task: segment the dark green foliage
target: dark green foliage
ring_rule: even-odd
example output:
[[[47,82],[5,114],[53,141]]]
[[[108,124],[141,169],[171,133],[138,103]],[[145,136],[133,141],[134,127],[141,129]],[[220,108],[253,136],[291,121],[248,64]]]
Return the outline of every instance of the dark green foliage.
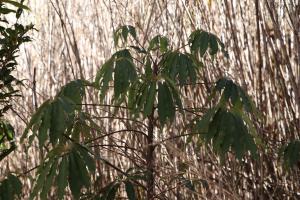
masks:
[[[196,126],[200,133],[203,138],[208,142],[212,141],[214,150],[221,156],[221,160],[224,160],[225,153],[232,149],[237,157],[237,158],[241,160],[243,156],[249,149],[252,155],[256,156],[256,152],[257,148],[254,141],[253,137],[249,133],[248,129],[245,123],[242,118],[235,113],[221,107],[215,110],[215,113],[209,112],[205,115],[204,114],[203,120],[197,121]]]
[[[109,91],[113,91],[111,104],[117,106],[123,104],[136,119],[142,121],[146,119],[150,123],[158,128],[163,128],[165,124],[172,124],[177,114],[185,114],[181,93],[181,89],[190,85],[195,85],[200,73],[200,66],[204,66],[200,60],[208,52],[213,56],[220,50],[225,52],[223,43],[213,34],[197,29],[190,37],[190,53],[171,50],[167,37],[158,35],[151,39],[147,49],[139,44],[134,26],[122,26],[113,34],[117,46],[121,37],[124,44],[128,42],[129,35],[133,38],[132,42],[136,43],[128,48],[122,49],[113,54],[111,58],[99,69],[93,84],[83,80],[73,81],[64,86],[54,99],[45,102],[32,117],[24,133],[23,138],[27,138],[28,131],[32,130],[31,142],[36,136],[39,142],[40,149],[50,149],[37,172],[36,183],[30,198],[34,198],[39,195],[41,199],[49,198],[49,192],[52,185],[57,186],[57,199],[63,199],[65,191],[68,185],[74,199],[79,199],[85,195],[98,199],[112,200],[118,197],[118,191],[124,186],[127,197],[131,200],[137,199],[136,192],[141,182],[146,182],[151,170],[143,169],[143,173],[128,171],[94,194],[91,188],[91,175],[95,170],[95,159],[90,155],[90,151],[84,144],[90,143],[84,139],[91,139],[90,133],[92,128],[99,130],[96,122],[86,113],[82,111],[82,101],[85,94],[85,86],[92,86],[99,94],[101,103]],[[217,82],[209,99],[219,98],[218,104],[206,112],[201,119],[197,117],[194,121],[194,128],[209,145],[212,141],[214,150],[224,159],[226,153],[232,149],[239,160],[249,150],[255,157],[257,138],[255,129],[251,122],[251,114],[257,113],[254,105],[243,89],[230,80],[223,78]],[[187,188],[194,192],[194,182],[182,176],[180,180]],[[92,193],[81,194],[84,187]],[[108,164],[106,160],[97,155],[98,160]]]
[[[117,102],[122,96],[126,95],[129,86],[136,80],[137,76],[135,66],[132,59],[131,53],[126,49],[125,49],[115,53],[102,67],[97,73],[95,81],[96,86],[100,89],[100,100],[102,101],[109,87],[109,83],[114,77],[114,97]]]
[[[20,96],[17,86],[23,83],[12,75],[16,68],[18,64],[16,60],[18,53],[20,45],[26,42],[30,41],[30,39],[27,35],[28,32],[33,29],[33,25],[25,26],[17,22],[17,20],[22,12],[23,9],[29,9],[24,5],[22,0],[20,4],[18,1],[4,0],[0,2],[0,15],[1,19],[0,24],[0,161],[11,153],[16,147],[15,141],[15,136],[14,129],[8,121],[4,118],[6,113],[13,108],[11,103],[12,99],[16,97]],[[16,22],[10,25],[6,19],[6,15],[10,13],[16,13]],[[6,7],[10,4],[10,8]]]
[[[69,185],[73,196],[76,200],[80,198],[82,188],[88,188],[90,185],[90,174],[95,171],[95,162],[87,148],[80,144],[80,136],[86,137],[83,132],[90,131],[87,129],[88,125],[87,115],[81,112],[82,100],[85,93],[85,87],[92,84],[82,80],[77,80],[71,82],[64,86],[54,99],[46,101],[37,111],[32,117],[26,129],[22,138],[26,137],[29,130],[32,129],[33,135],[38,138],[41,151],[44,146],[49,146],[49,141],[52,146],[52,150],[48,154],[41,166],[39,168],[37,173],[38,175],[33,191],[31,195],[31,200],[40,193],[41,199],[46,199],[52,185],[58,186],[58,198],[63,200],[65,188]]]
[[[221,155],[221,159],[224,160],[225,153],[231,150],[233,150],[237,158],[241,160],[243,155],[249,150],[255,158],[257,149],[254,139],[256,140],[256,143],[261,144],[253,125],[250,119],[245,112],[245,111],[251,114],[256,114],[257,112],[254,105],[251,100],[241,88],[230,80],[222,77],[222,79],[218,80],[211,96],[210,99],[215,97],[218,91],[221,95],[218,104],[207,112],[200,120],[196,120],[196,131],[208,142],[212,141],[214,150]]]
[[[0,161],[3,159],[13,151],[14,151],[16,147],[15,140],[15,135],[14,128],[8,123],[4,121],[0,121]]]
[[[0,183],[0,200],[12,200],[19,199],[20,195],[21,197],[22,189],[22,184],[19,179],[19,178],[15,176],[16,175],[9,174],[6,179],[5,179],[1,182]]]
[[[196,63],[192,60],[191,55],[187,54],[184,54],[176,51],[174,52],[167,52],[161,62],[162,64],[162,73],[166,76],[171,77],[169,78],[175,82],[180,82],[178,83],[182,86],[188,83],[190,83],[195,84],[197,76],[198,70]]]
[[[64,139],[64,134],[70,135],[76,131],[70,127],[74,126],[75,115],[81,111],[81,104],[84,93],[84,87],[86,82],[81,80],[77,80],[69,83],[65,86],[62,89],[58,94],[52,101],[48,100],[43,104],[41,106],[33,116],[28,124],[22,137],[22,141],[26,137],[29,130],[32,129],[33,133],[33,136],[37,136],[39,140],[40,147],[45,146],[45,141],[49,138],[52,145],[56,144],[58,140]]]
[[[134,27],[129,25],[124,25],[126,26],[120,26],[114,33],[114,41],[116,46],[118,46],[119,40],[121,37],[125,43],[126,41],[127,43],[127,39],[129,34],[136,40],[137,38],[136,31]]]
[[[163,36],[159,35],[155,36],[149,43],[149,45],[148,50],[150,51],[154,51],[158,50],[162,53],[166,52],[168,49],[168,47],[169,43],[167,38]]]
[[[219,50],[221,50],[224,54],[227,58],[228,57],[228,53],[226,52],[224,44],[221,41],[217,36],[211,33],[207,32],[203,30],[195,30],[190,36],[189,40],[189,44],[193,53],[200,53],[200,56],[203,57],[209,48],[209,54],[213,56],[216,55]]]
[[[126,193],[129,200],[136,200],[136,197],[134,188],[133,184],[129,181],[128,180],[124,182],[125,186]]]
[[[300,158],[300,141],[298,140],[296,140],[289,143],[283,147],[282,148],[280,151],[280,154],[283,159],[284,163],[284,164],[287,168],[291,168],[294,167],[299,166]]]
[[[81,194],[81,189],[90,187],[90,179],[91,173],[95,172],[95,162],[86,148],[81,145],[74,143],[68,143],[64,145],[59,145],[51,151],[49,152],[48,156],[41,166],[39,167],[37,172],[38,176],[36,180],[36,183],[31,194],[30,199],[34,199],[40,192],[40,199],[46,199],[48,194],[50,190],[53,185],[57,187],[57,199],[63,199],[66,187],[69,185],[74,199],[79,199]]]

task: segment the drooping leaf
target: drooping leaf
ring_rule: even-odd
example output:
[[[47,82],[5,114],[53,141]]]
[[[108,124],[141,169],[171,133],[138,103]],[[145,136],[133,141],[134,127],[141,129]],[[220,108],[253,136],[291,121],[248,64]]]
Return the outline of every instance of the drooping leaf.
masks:
[[[195,53],[199,52],[201,57],[203,57],[209,48],[209,54],[213,56],[220,50],[223,52],[226,57],[228,57],[226,50],[224,45],[219,38],[215,35],[206,31],[197,29],[199,30],[194,31],[191,35],[190,34],[189,41],[190,47],[192,52]],[[221,49],[219,47],[220,45]]]
[[[96,168],[95,161],[89,153],[87,149],[86,149],[81,146],[79,146],[78,148],[79,154],[80,152],[81,157],[85,163],[85,164],[89,170],[90,172],[94,172]]]
[[[46,110],[48,106],[51,102],[52,101],[48,100],[44,102],[32,116],[28,124],[25,129],[23,134],[21,138],[21,143],[27,136],[29,131],[32,127],[35,124],[39,123],[39,121],[43,115],[45,110]]]
[[[175,114],[175,107],[173,101],[171,92],[166,82],[163,83],[159,82],[158,87],[158,110],[159,120],[162,126],[163,126],[166,122],[168,118],[171,122],[174,118]]]
[[[168,52],[164,57],[162,63],[162,68],[163,66],[162,72],[164,75],[170,77],[171,80],[175,82],[178,80],[180,85],[182,86],[187,83],[192,82],[190,83],[195,84],[196,80],[196,75],[198,70],[196,65],[193,61],[193,60],[189,54],[184,54],[177,52]]]
[[[150,40],[148,49],[149,51],[151,50],[155,50],[159,49],[161,53],[163,53],[167,51],[168,49],[168,39],[166,37],[159,35],[156,36]]]
[[[296,140],[289,142],[289,143],[281,148],[280,152],[280,156],[283,158],[284,164],[286,167],[291,168],[295,166],[299,163],[300,159],[300,140]]]
[[[127,181],[129,180],[125,181],[125,188],[127,196],[129,200],[136,200],[136,197],[134,188],[133,184],[129,181]]]
[[[114,73],[114,95],[116,100],[119,99],[122,94],[126,93],[130,83],[132,83],[136,80],[137,76],[134,63],[133,64],[132,58],[130,52],[126,49],[121,51],[120,51],[115,54],[116,58]]]
[[[39,129],[38,137],[40,149],[42,147],[47,139],[49,130],[51,125],[52,108],[52,106],[48,106],[45,110],[41,119],[42,121],[40,126]]]
[[[174,103],[175,104],[176,104],[179,109],[179,111],[182,111],[183,105],[182,107],[182,102],[180,97],[180,93],[176,87],[175,83],[170,79],[168,77],[164,77],[167,84],[170,89]]]
[[[64,194],[65,192],[65,188],[66,188],[68,184],[69,168],[69,163],[68,158],[67,156],[63,156],[59,167],[59,171],[58,175],[56,179],[56,183],[58,187],[58,199],[63,199]]]
[[[252,156],[256,157],[257,148],[252,135],[251,135],[247,126],[242,117],[222,107],[218,107],[210,110],[205,114],[201,120],[196,123],[196,129],[204,139],[208,142],[212,141],[213,149],[221,156],[221,160],[224,162],[225,154],[231,150],[233,151],[238,159],[241,160],[244,154],[248,151],[250,151]]]
[[[47,174],[49,173],[49,169],[50,170],[52,165],[53,159],[49,159],[49,160],[45,162],[39,167],[37,172],[38,176],[36,180],[35,185],[32,192],[31,193],[29,199],[32,200],[38,195],[39,191],[43,188]]]
[[[97,72],[96,78],[95,81],[96,85],[100,90],[100,101],[102,102],[109,87],[109,83],[112,79],[113,78],[112,76],[114,68],[114,58],[112,57],[106,62],[105,63]]]
[[[56,159],[51,166],[51,168],[48,174],[45,179],[45,180],[40,196],[41,199],[46,199],[47,197],[47,195],[52,185],[55,174],[56,176],[57,164],[58,160]]]
[[[65,130],[67,125],[66,118],[66,114],[62,104],[59,101],[55,100],[57,101],[53,101],[51,105],[52,105],[51,114],[51,124],[49,132],[49,135],[51,143],[54,145],[56,144],[58,139],[62,136]]]
[[[72,194],[75,199],[79,199],[81,191],[83,184],[81,180],[81,175],[80,177],[78,169],[79,170],[77,166],[76,158],[75,158],[73,153],[70,153],[69,156],[69,178],[68,180],[69,184]]]
[[[66,98],[72,102],[78,108],[82,107],[81,106],[82,99],[84,95],[84,81],[80,80],[76,80],[68,83],[64,86],[62,88],[58,96]]]
[[[114,42],[117,47],[118,45],[119,40],[122,36],[122,39],[126,42],[127,42],[128,34],[130,34],[136,41],[137,37],[136,31],[134,27],[130,25],[123,25],[125,26],[120,26],[114,33]]]
[[[0,199],[7,200],[13,200],[20,196],[22,193],[22,184],[18,177],[12,174],[9,174],[5,179],[0,182]]]

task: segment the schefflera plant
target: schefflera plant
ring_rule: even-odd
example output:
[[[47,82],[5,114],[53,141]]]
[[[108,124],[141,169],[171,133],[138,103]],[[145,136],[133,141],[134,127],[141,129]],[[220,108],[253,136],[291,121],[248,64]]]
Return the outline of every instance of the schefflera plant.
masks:
[[[103,199],[114,199],[120,187],[125,186],[127,197],[131,200],[136,199],[137,186],[146,190],[146,199],[155,199],[155,150],[157,142],[154,137],[155,129],[162,129],[167,125],[171,126],[176,118],[177,114],[184,115],[186,111],[181,92],[183,87],[187,85],[195,85],[201,76],[202,59],[206,56],[214,56],[220,51],[227,55],[223,44],[218,37],[203,30],[197,30],[192,33],[187,44],[187,52],[180,49],[172,49],[167,38],[160,35],[155,36],[146,46],[141,45],[138,39],[135,28],[131,26],[120,26],[114,34],[114,40],[116,44],[117,50],[98,70],[95,81],[91,83],[85,80],[75,80],[65,85],[55,97],[44,102],[32,117],[21,140],[28,139],[30,145],[36,138],[42,153],[41,163],[38,168],[33,189],[29,199],[33,199],[38,196],[42,199],[50,198],[50,194],[58,199],[63,199],[68,185],[74,199],[86,198]],[[195,117],[192,121],[193,130],[208,144],[212,143],[215,150],[223,159],[227,152],[233,150],[239,159],[250,149],[251,154],[256,155],[256,137],[255,129],[252,124],[250,115],[257,113],[251,100],[242,88],[227,78],[222,78],[217,81],[209,100],[216,99],[218,103],[209,109],[201,118]],[[99,94],[99,102],[103,101],[107,95],[112,94],[112,101],[107,103],[116,108],[124,104],[129,110],[132,119],[143,121],[147,126],[147,133],[137,130],[147,141],[144,158],[146,165],[138,171],[129,169],[124,172],[100,156],[95,157],[92,150],[87,145],[98,139],[91,135],[92,130],[101,132],[91,115],[82,108],[86,87],[93,87]],[[96,168],[95,163],[96,159],[119,171],[124,177],[116,179],[98,192],[93,191],[92,177]],[[53,191],[57,191],[54,195]]]
[[[111,104],[117,105],[126,104],[130,111],[132,118],[138,118],[146,122],[148,127],[146,136],[147,144],[147,152],[145,157],[147,172],[146,186],[147,190],[147,199],[153,199],[155,195],[155,146],[154,131],[155,127],[161,129],[167,124],[170,126],[175,119],[177,114],[185,115],[185,111],[182,99],[181,89],[187,85],[194,86],[201,76],[202,59],[209,55],[213,57],[220,51],[227,57],[229,57],[222,42],[216,35],[202,30],[196,30],[190,35],[186,50],[176,49],[172,48],[167,37],[158,35],[151,39],[147,46],[143,46],[139,41],[135,28],[131,26],[120,26],[114,34],[114,39],[117,50],[112,56],[99,70],[96,77],[95,84],[99,91],[100,99],[102,102],[109,90],[110,86],[113,87]],[[217,99],[218,103],[211,108],[200,118],[196,117],[192,122],[193,131],[199,132],[199,137],[205,140],[207,144],[213,144],[213,149],[220,155],[222,160],[227,152],[233,150],[239,160],[246,152],[250,151],[252,155],[256,156],[256,144],[259,140],[256,133],[250,115],[258,113],[252,101],[242,88],[227,78],[222,78],[217,81],[208,100]]]
[[[82,194],[82,188],[88,190],[91,185],[91,178],[96,168],[94,159],[91,151],[83,142],[90,139],[91,125],[91,121],[88,113],[84,112],[82,108],[82,103],[86,87],[92,84],[84,80],[76,80],[64,85],[55,97],[44,102],[32,117],[23,134],[21,141],[28,139],[29,147],[37,139],[38,144],[41,155],[40,165],[38,166],[33,188],[28,199],[34,199],[39,196],[42,199],[48,199],[51,192],[55,188],[55,198],[60,199],[65,199],[65,189],[69,186],[74,199],[79,199]]]

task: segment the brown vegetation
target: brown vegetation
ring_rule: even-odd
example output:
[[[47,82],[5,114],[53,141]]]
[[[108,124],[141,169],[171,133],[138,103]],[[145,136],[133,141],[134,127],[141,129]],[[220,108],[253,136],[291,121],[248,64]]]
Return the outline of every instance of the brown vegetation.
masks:
[[[34,23],[39,31],[32,33],[34,41],[22,50],[22,63],[19,69],[19,77],[26,80],[23,90],[24,98],[17,101],[19,118],[14,119],[20,133],[29,117],[44,100],[56,94],[58,88],[73,79],[82,78],[93,80],[97,70],[111,54],[114,49],[112,31],[120,25],[130,24],[136,27],[144,43],[157,34],[167,35],[174,43],[174,47],[181,47],[186,43],[188,35],[197,28],[205,29],[219,36],[225,44],[229,54],[229,59],[221,57],[205,64],[203,81],[196,88],[186,91],[186,103],[191,102],[193,107],[204,109],[205,101],[214,80],[224,74],[238,82],[253,98],[262,115],[261,119],[256,121],[256,127],[264,145],[257,161],[247,157],[241,162],[236,161],[233,155],[229,155],[225,164],[221,165],[217,157],[210,148],[203,146],[196,141],[185,146],[187,137],[178,138],[184,126],[180,118],[169,128],[171,135],[155,131],[154,141],[158,145],[155,152],[155,173],[158,178],[156,184],[157,198],[164,199],[255,199],[300,199],[299,165],[292,173],[284,170],[277,153],[282,145],[293,139],[299,139],[300,129],[300,34],[300,6],[297,0],[266,0],[240,1],[232,0],[210,1],[162,0],[154,1],[138,0],[124,1],[114,0],[109,1],[87,0],[83,1],[67,0],[40,0],[30,2],[31,12],[26,20]],[[111,120],[112,108],[102,105],[92,107],[87,105],[85,109],[89,109],[96,118],[101,118],[102,135],[108,135],[97,140],[92,144],[98,153],[123,170],[128,169],[133,163],[138,166],[145,164],[144,150],[146,141],[129,131],[136,127],[143,130],[143,124],[131,123],[124,119],[128,114],[126,110],[120,110],[117,120]],[[10,159],[2,163],[0,174],[5,173],[8,168],[24,173],[39,164],[39,158],[43,153],[32,147],[26,155],[24,147],[20,146]],[[97,173],[102,175],[95,188],[101,188],[115,178],[118,172],[99,161],[97,165]],[[194,193],[187,189],[184,181],[175,181],[171,178],[182,175],[199,182]],[[90,93],[85,101],[100,104],[94,101],[97,94]],[[113,134],[109,134],[119,130],[129,130]],[[31,181],[25,181],[30,188]],[[98,133],[93,132],[95,139]]]

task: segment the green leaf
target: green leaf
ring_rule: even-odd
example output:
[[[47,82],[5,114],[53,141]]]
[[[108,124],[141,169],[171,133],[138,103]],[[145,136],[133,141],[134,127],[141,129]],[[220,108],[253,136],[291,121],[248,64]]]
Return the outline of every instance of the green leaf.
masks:
[[[162,126],[164,125],[167,120],[168,119],[170,119],[172,121],[175,115],[175,105],[174,107],[172,96],[170,91],[166,82],[163,83],[159,82],[158,87],[158,113],[160,122]]]
[[[78,170],[76,159],[73,153],[70,153],[69,156],[69,183],[72,194],[74,198],[75,199],[79,199],[81,191],[81,189],[83,185],[81,178],[81,177]]]
[[[58,163],[57,158],[53,163],[49,172],[49,173],[45,179],[45,180],[42,191],[41,190],[40,198],[42,199],[46,199],[47,197],[47,195],[50,189],[55,175],[56,175],[57,163],[57,161]]]
[[[244,154],[248,151],[250,151],[252,156],[257,157],[256,150],[257,152],[257,148],[252,135],[250,134],[245,122],[241,116],[222,107],[220,107],[209,110],[200,121],[196,124],[196,130],[198,130],[201,136],[208,142],[212,141],[213,145],[213,149],[220,155],[222,161],[224,161],[225,155],[228,151],[233,150],[237,158],[237,159],[241,160]]]
[[[52,102],[52,107],[51,112],[52,110],[51,117],[51,125],[49,134],[50,138],[50,140],[53,145],[57,143],[57,141],[63,134],[66,128],[67,124],[66,119],[66,115],[63,106],[61,102],[57,100],[56,100]]]
[[[214,56],[213,55],[217,54],[218,50],[218,39],[215,35],[211,34],[210,33],[209,39],[210,55]]]
[[[7,177],[7,178],[0,182],[0,199],[7,200],[13,200],[20,196],[22,193],[22,184],[18,177],[12,174],[9,174]]]
[[[80,151],[81,156],[85,163],[85,164],[88,168],[90,172],[94,172],[96,168],[95,161],[89,153],[87,149],[86,149],[81,146],[79,146],[78,149],[79,153]]]
[[[137,76],[135,68],[135,65],[133,64],[131,55],[127,49],[120,51],[115,54],[116,58],[114,73],[114,92],[115,98],[116,100],[120,98],[120,95],[125,94],[130,84],[131,83],[132,83],[136,80]]]
[[[103,65],[102,66],[97,72],[97,73],[95,81],[96,85],[100,90],[100,101],[102,102],[109,87],[109,83],[112,79],[112,76],[114,68],[114,58],[112,57]]]
[[[114,42],[117,47],[118,45],[118,43],[121,36],[122,38],[125,42],[127,42],[128,34],[130,34],[136,41],[137,39],[136,31],[134,27],[130,25],[124,25],[126,26],[121,26],[118,28],[117,29],[114,33]]]
[[[151,79],[153,75],[153,71],[151,65],[151,61],[149,56],[148,56],[144,59],[146,59],[145,66],[145,72],[146,78]]]
[[[154,107],[155,98],[156,96],[156,82],[151,82],[148,94],[145,105],[144,110],[144,115],[147,116],[151,114]]]
[[[48,129],[49,131],[51,123],[52,107],[50,106],[48,106],[45,110],[42,117],[42,122],[39,128],[38,139],[39,140],[39,144],[40,148],[42,147],[47,139],[48,133]]]
[[[179,83],[181,86],[185,85],[189,81],[194,84],[196,83],[197,66],[196,65],[191,57],[192,56],[188,54],[184,54],[177,52],[169,52],[163,57],[162,68],[162,73],[166,76],[170,77],[171,80],[175,81],[179,78]]]
[[[300,160],[300,140],[294,140],[296,141],[292,141],[282,148],[282,149],[280,154],[282,158],[283,156],[284,165],[287,167],[291,168],[297,165],[297,164]]]
[[[116,183],[112,185],[108,192],[106,200],[111,200],[115,199],[115,197],[120,185],[120,183]]]
[[[15,13],[17,11],[10,9],[1,7],[0,9],[0,13],[3,14]]]
[[[89,187],[90,185],[90,178],[89,173],[88,173],[86,164],[84,163],[82,158],[81,157],[78,153],[79,152],[73,152],[74,158],[76,163],[77,169],[78,172],[77,172],[80,178],[80,182],[81,181],[83,186]]]
[[[174,82],[170,79],[168,77],[164,77],[168,86],[171,90],[170,89],[173,99],[174,101],[175,99],[175,103],[178,107],[180,111],[182,111],[182,107],[183,108],[180,96],[180,93],[176,87]]]
[[[195,53],[200,52],[200,56],[203,57],[209,48],[210,48],[209,54],[213,56],[220,50],[222,51],[226,58],[227,56],[228,58],[228,54],[226,50],[225,51],[225,46],[217,36],[211,33],[207,32],[203,30],[196,30],[191,34],[189,38],[189,42],[192,53]],[[220,44],[221,50],[219,47]]]
[[[76,80],[68,83],[64,86],[62,87],[61,91],[58,95],[58,96],[63,97],[67,97],[71,102],[72,103],[81,107],[80,104],[82,103],[82,99],[84,95],[84,81],[80,80]]]
[[[65,189],[68,183],[69,169],[69,163],[68,158],[67,156],[63,156],[59,167],[59,171],[58,175],[56,179],[57,189],[58,195],[58,199],[63,199],[65,191]]]
[[[34,124],[39,123],[40,120],[43,115],[43,114],[51,102],[52,101],[48,100],[44,102],[32,116],[28,124],[25,129],[23,134],[21,138],[21,142],[23,142],[23,141],[27,136],[30,129]]]
[[[133,184],[129,181],[125,181],[125,188],[127,196],[129,200],[136,200],[136,197],[134,188]]]
[[[201,133],[206,133],[208,132],[209,124],[216,111],[216,108],[212,108],[210,109],[204,114],[200,120],[196,120],[196,126],[195,128],[198,133],[203,134]]]
[[[161,36],[162,35],[158,35],[156,36],[150,40],[149,44],[148,51],[155,50],[159,49],[161,53],[163,53],[167,51],[168,49],[168,42],[169,44],[167,37]]]
[[[30,198],[28,199],[33,200],[35,196],[36,197],[39,191],[43,188],[46,179],[47,173],[48,175],[50,168],[51,170],[52,162],[54,160],[50,159],[48,161],[43,163],[43,165],[39,167],[37,172],[38,176],[37,180],[36,181],[35,185],[32,192],[31,191]]]

